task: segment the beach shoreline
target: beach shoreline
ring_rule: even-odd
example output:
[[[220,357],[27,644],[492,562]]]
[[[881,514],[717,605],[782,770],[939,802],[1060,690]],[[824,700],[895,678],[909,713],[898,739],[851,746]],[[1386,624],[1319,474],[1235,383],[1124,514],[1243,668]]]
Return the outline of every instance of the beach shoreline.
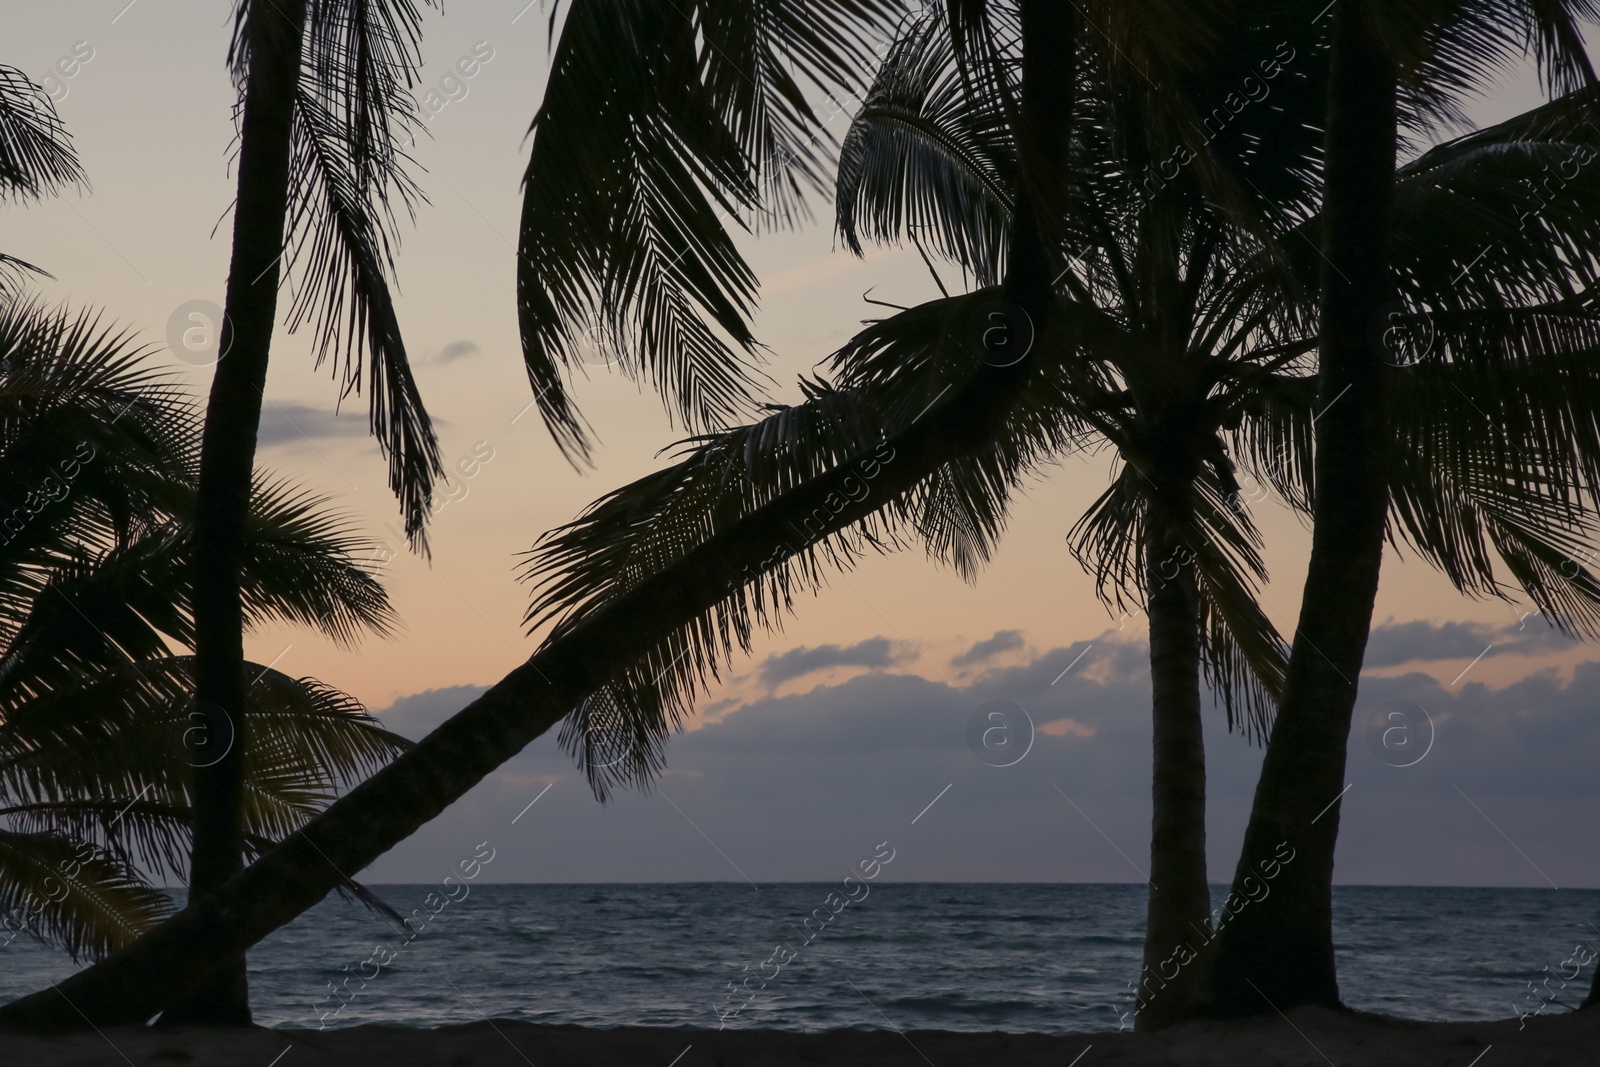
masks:
[[[28,1067],[86,1067],[196,1063],[212,1067],[498,1067],[631,1064],[643,1067],[807,1067],[811,1065],[910,1067],[1003,1064],[1021,1067],[1267,1067],[1356,1067],[1504,1067],[1593,1062],[1600,1039],[1600,1011],[1485,1022],[1428,1023],[1311,1008],[1250,1020],[1196,1022],[1153,1035],[1129,1031],[1056,1035],[992,1032],[841,1030],[805,1033],[770,1030],[709,1030],[632,1027],[597,1029],[502,1019],[434,1029],[375,1024],[323,1031],[293,1030],[115,1029],[49,1037],[0,1033],[0,1064]]]

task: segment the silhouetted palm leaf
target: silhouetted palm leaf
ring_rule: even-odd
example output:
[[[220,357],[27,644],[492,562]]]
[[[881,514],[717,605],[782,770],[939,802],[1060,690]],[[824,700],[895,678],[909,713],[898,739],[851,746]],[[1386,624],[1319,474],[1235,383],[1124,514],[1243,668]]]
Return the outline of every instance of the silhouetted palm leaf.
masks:
[[[8,943],[17,930],[41,942],[59,945],[75,960],[85,956],[97,960],[129,942],[177,909],[170,896],[150,885],[118,857],[61,834],[46,832],[26,833],[0,829],[0,926]]]
[[[991,99],[975,103],[965,90],[947,33],[937,21],[928,18],[895,41],[860,111],[854,117],[841,150],[835,196],[839,232],[852,252],[862,254],[861,238],[894,243],[904,235],[927,241],[941,255],[972,271],[977,287],[996,285],[1004,272],[1003,253],[1016,180],[1015,152],[1005,119]]]
[[[426,552],[425,528],[434,478],[443,474],[436,438],[413,377],[390,291],[397,234],[396,206],[410,216],[423,195],[407,169],[412,162],[405,151],[421,128],[411,90],[418,80],[420,13],[415,0],[309,0],[302,52],[302,76],[294,97],[289,221],[284,260],[299,280],[289,314],[290,329],[310,323],[318,363],[331,358],[344,395],[360,389],[365,375],[373,433],[389,465],[390,486],[400,503],[411,545]],[[242,99],[249,56],[247,24],[257,8],[247,0],[239,0],[229,61]]]
[[[75,184],[88,185],[68,135],[48,94],[21,70],[0,63],[0,204],[41,198]],[[31,275],[49,276],[47,271],[26,261],[0,252],[0,301],[13,300]]]
[[[543,102],[533,122],[518,249],[519,320],[527,369],[543,421],[570,459],[587,457],[588,435],[562,375],[582,361],[581,342],[599,344],[622,372],[661,391],[670,411],[692,429],[721,425],[754,411],[759,379],[752,365],[758,347],[748,324],[758,284],[723,222],[789,224],[803,211],[803,190],[824,188],[820,163],[833,138],[804,95],[804,88],[854,90],[867,63],[865,41],[871,27],[891,25],[899,5],[886,0],[691,0],[676,5],[634,0],[572,0],[566,12]]]
[[[0,201],[37,199],[74,184],[85,184],[86,180],[67,132],[45,90],[17,68],[0,63]]]
[[[436,438],[413,377],[387,281],[393,274],[393,220],[389,206],[390,184],[409,210],[418,192],[395,158],[364,158],[347,124],[328,111],[317,95],[301,89],[296,98],[293,183],[295,202],[290,224],[293,234],[287,258],[290,267],[305,266],[290,314],[291,329],[305,322],[313,323],[318,360],[333,357],[346,393],[359,388],[364,365],[370,397],[372,430],[389,462],[391,488],[401,502],[408,536],[421,545],[434,477],[443,473]]]

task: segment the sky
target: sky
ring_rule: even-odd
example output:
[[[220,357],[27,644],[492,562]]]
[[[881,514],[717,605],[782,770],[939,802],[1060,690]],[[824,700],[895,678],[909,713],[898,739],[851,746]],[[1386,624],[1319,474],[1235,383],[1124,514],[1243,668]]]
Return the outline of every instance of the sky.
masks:
[[[1066,546],[1066,533],[1105,485],[1112,463],[1106,453],[1067,457],[1032,480],[1016,503],[997,559],[971,584],[913,552],[868,559],[808,600],[702,701],[657,787],[600,804],[548,735],[363,875],[372,882],[426,881],[470,839],[506,840],[494,874],[507,881],[620,881],[824,878],[878,839],[907,839],[895,876],[913,880],[1143,881],[1149,824],[1149,687],[1141,622],[1108,613]],[[415,153],[427,201],[401,233],[398,316],[447,463],[481,461],[433,521],[431,560],[405,553],[382,459],[366,435],[365,398],[344,401],[303,334],[277,333],[263,414],[260,464],[322,495],[394,557],[380,571],[404,623],[397,637],[344,650],[303,630],[273,627],[249,636],[251,658],[349,690],[400,732],[418,737],[531,654],[539,637],[522,631],[529,590],[516,579],[520,553],[604,492],[657,467],[659,453],[684,436],[655,398],[599,367],[573,388],[600,441],[592,470],[568,465],[533,414],[516,332],[513,264],[526,136],[549,66],[544,8],[510,0],[453,4],[424,16],[422,87],[435,88],[460,58],[477,56],[478,70],[431,119]],[[1595,849],[1597,715],[1586,697],[1600,678],[1600,651],[1552,635],[1526,605],[1465,600],[1423,563],[1389,552],[1356,717],[1336,876],[1344,883],[1600,886],[1600,850]],[[234,97],[225,67],[230,5],[148,0],[67,0],[7,7],[0,58],[48,84],[79,151],[92,188],[38,205],[0,210],[0,249],[52,271],[41,297],[99,310],[149,343],[152,358],[204,395],[211,371],[179,360],[166,340],[193,301],[223,302],[231,218]],[[834,240],[828,203],[815,201],[812,225],[742,242],[762,285],[757,326],[777,402],[796,399],[795,382],[879,311],[863,295],[908,305],[939,294],[916,253],[888,248],[853,257]],[[1208,711],[1211,879],[1229,880],[1261,753]],[[1281,632],[1293,632],[1310,537],[1300,520],[1266,502],[1258,512],[1272,576],[1262,600]],[[1032,745],[1013,767],[988,766],[966,740],[996,706]],[[1527,76],[1515,73],[1473,108],[1480,122],[1497,121],[1539,102]],[[1425,736],[1433,742],[1419,762],[1403,763]],[[848,111],[829,122],[842,136]]]

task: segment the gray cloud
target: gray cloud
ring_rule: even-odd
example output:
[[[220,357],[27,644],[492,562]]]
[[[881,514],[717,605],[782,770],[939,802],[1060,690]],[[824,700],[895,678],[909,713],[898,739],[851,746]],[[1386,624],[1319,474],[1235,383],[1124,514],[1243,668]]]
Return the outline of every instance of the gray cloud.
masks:
[[[1372,628],[1364,661],[1366,667],[1393,666],[1408,663],[1475,658],[1481,653],[1487,658],[1511,653],[1536,653],[1570,647],[1572,641],[1546,622],[1536,613],[1531,613],[1518,623],[1500,627],[1474,622],[1444,622],[1415,621],[1402,623],[1385,622]]]
[[[263,406],[257,443],[262,447],[333,438],[367,436],[368,422],[364,412],[348,412],[342,416],[332,410],[316,408],[304,404],[270,402]]]
[[[472,686],[456,686],[428,690],[400,698],[379,713],[385,728],[412,740],[419,740],[439,724],[486,691],[488,687]]]
[[[756,699],[668,742],[666,771],[649,791],[628,790],[600,806],[551,731],[373,867],[372,882],[426,881],[467,844],[489,839],[501,850],[494,877],[509,881],[685,881],[822,879],[885,838],[900,849],[893,876],[901,880],[1137,882],[1149,852],[1150,696],[1146,645],[1102,635],[1091,644],[1051,650],[958,684],[906,674],[871,673],[795,695]],[[1569,681],[1545,671],[1498,690],[1469,682],[1452,687],[1419,673],[1362,680],[1347,757],[1337,876],[1342,884],[1541,885],[1600,886],[1600,857],[1588,845],[1600,784],[1600,724],[1591,696],[1600,686],[1600,662],[1588,662]],[[1213,882],[1232,877],[1262,752],[1226,730],[1222,713],[1206,706],[1208,858]],[[967,748],[968,725],[977,708],[995,698],[1017,703],[1037,728],[1032,750],[1013,768],[988,767]],[[1369,735],[1394,700],[1414,701],[1432,722],[1432,747],[1420,764],[1398,769],[1374,752]],[[458,686],[408,696],[380,714],[391,727],[416,738],[483,691]],[[933,808],[911,823],[948,786]]]
[[[374,882],[403,882],[430,872],[465,841],[506,840],[496,877],[509,881],[687,881],[740,879],[724,854],[757,881],[822,878],[875,841],[922,839],[918,850],[901,849],[903,878],[918,880],[1138,881],[1138,875],[1050,785],[1055,780],[1129,850],[1148,832],[1148,689],[1142,649],[1106,643],[1052,688],[1051,684],[1082,650],[1063,648],[957,687],[911,675],[873,673],[797,696],[763,698],[738,708],[723,719],[672,739],[667,750],[669,768],[650,792],[625,791],[603,806],[596,803],[553,729],[376,865],[367,877]],[[1016,700],[1038,725],[1070,717],[1088,724],[1094,737],[1039,735],[1027,759],[1002,771],[980,762],[966,746],[967,722],[980,704],[993,699]],[[470,701],[482,689],[461,687],[414,694],[379,713],[392,728],[416,738]],[[912,819],[949,783],[952,791],[908,834]],[[1251,762],[1259,755],[1233,739],[1218,745]],[[554,785],[527,814],[517,818],[553,779]]]
[[[1464,622],[1448,622],[1439,624],[1423,621],[1401,623],[1385,623],[1372,627],[1363,664],[1367,667],[1380,667],[1409,663],[1475,657],[1491,643],[1496,629],[1482,623]]]
[[[952,658],[951,664],[957,667],[965,667],[984,662],[1002,653],[1021,649],[1025,644],[1022,632],[1015,630],[1003,630],[995,633],[992,637],[977,642],[965,651]]]
[[[435,363],[450,363],[479,353],[483,350],[477,343],[469,339],[464,339],[449,343],[443,347],[434,359]]]
[[[893,666],[915,657],[914,651],[884,637],[876,637],[848,646],[831,644],[815,647],[802,646],[765,658],[759,669],[759,676],[764,685],[773,686],[812,673],[835,667],[864,667],[879,670]]]

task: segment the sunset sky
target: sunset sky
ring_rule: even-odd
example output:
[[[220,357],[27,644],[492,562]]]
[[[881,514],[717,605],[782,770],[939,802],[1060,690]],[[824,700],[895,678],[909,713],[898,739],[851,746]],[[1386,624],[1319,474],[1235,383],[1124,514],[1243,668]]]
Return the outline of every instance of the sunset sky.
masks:
[[[915,553],[866,560],[756,646],[671,749],[660,791],[600,807],[548,737],[367,874],[374,882],[421,879],[466,836],[507,841],[497,877],[529,881],[825,878],[872,840],[904,838],[901,879],[1137,881],[1148,851],[1148,695],[1139,622],[1110,616],[1064,544],[1067,531],[1108,480],[1109,453],[1068,458],[1030,485],[994,564],[971,586]],[[335,382],[312,366],[308,338],[279,331],[264,411],[260,463],[330,497],[363,529],[401,553],[382,570],[405,628],[351,653],[298,629],[253,634],[251,658],[343,687],[413,735],[435,723],[533,652],[521,623],[529,591],[514,578],[520,552],[598,495],[659,465],[655,454],[681,437],[656,398],[600,369],[574,389],[600,440],[595,470],[574,471],[531,413],[516,331],[513,262],[527,132],[548,68],[545,12],[537,2],[452,3],[425,16],[423,86],[431,88],[458,58],[493,50],[465,94],[432,117],[415,153],[428,199],[400,247],[400,322],[447,461],[493,455],[432,525],[432,562],[404,553],[382,460],[366,435],[366,397],[350,397],[337,415]],[[1593,820],[1600,739],[1592,697],[1600,653],[1551,636],[1525,606],[1463,600],[1430,568],[1390,553],[1380,591],[1369,675],[1358,704],[1338,875],[1343,882],[1600,886]],[[229,248],[233,93],[224,64],[232,5],[146,0],[70,0],[9,10],[1,60],[53,84],[93,190],[0,213],[0,249],[52,271],[40,292],[134,329],[202,397],[210,376],[166,351],[168,320],[189,300],[222,302]],[[758,334],[769,348],[774,400],[795,399],[793,382],[879,311],[862,294],[906,305],[938,294],[916,254],[889,249],[858,260],[836,246],[826,202],[809,228],[745,241],[763,288]],[[1220,712],[1212,717],[1212,878],[1230,876],[1260,752],[1223,733]],[[987,768],[965,750],[968,713],[990,698],[1017,701],[1042,728],[1036,749],[1016,768]],[[1292,515],[1261,505],[1273,580],[1263,599],[1281,632],[1292,633],[1310,536]],[[1405,698],[1428,710],[1437,747],[1415,768],[1388,767],[1371,753],[1361,724],[1383,701]],[[1538,102],[1526,76],[1514,76],[1475,110],[1484,122],[1506,117]],[[54,65],[75,51],[91,57],[66,79]]]

